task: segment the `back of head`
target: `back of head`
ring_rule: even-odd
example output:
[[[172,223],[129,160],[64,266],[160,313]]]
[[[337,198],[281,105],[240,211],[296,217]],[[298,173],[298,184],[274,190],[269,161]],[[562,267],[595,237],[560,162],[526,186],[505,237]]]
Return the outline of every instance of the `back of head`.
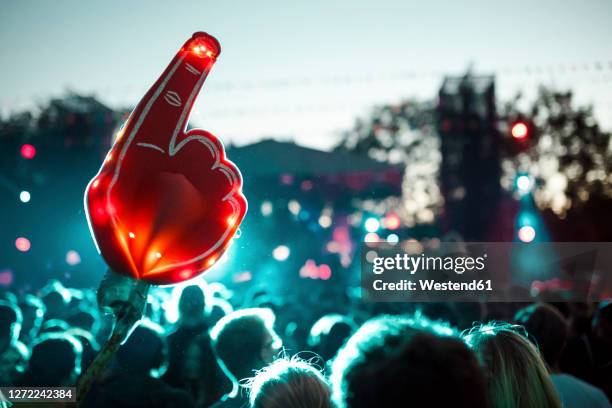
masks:
[[[568,323],[560,312],[552,306],[545,304],[535,304],[519,310],[515,316],[515,321],[524,327],[528,334],[533,337],[539,350],[548,366],[552,369],[556,367],[560,358],[566,342],[568,334]]]
[[[33,345],[28,367],[24,376],[24,385],[29,386],[63,386],[70,385],[75,378],[80,373],[81,365],[81,360],[82,346],[73,336],[63,333],[54,333],[43,334]]]
[[[329,314],[322,317],[313,324],[308,337],[308,346],[310,347],[326,361],[332,359],[345,341],[352,333],[356,327],[353,321],[347,317],[339,314]]]
[[[165,364],[165,341],[163,329],[158,325],[148,320],[142,320],[133,331],[127,340],[118,350],[116,356],[122,370],[128,371],[145,375],[151,374],[153,371],[158,370]]]
[[[450,327],[434,323],[420,316],[411,317],[381,316],[366,322],[347,342],[339,352],[332,365],[332,378],[334,402],[340,407],[393,407],[409,404],[434,406],[477,407],[486,406],[485,381],[474,353],[458,338]]]
[[[271,310],[259,308],[237,310],[225,316],[217,322],[210,332],[213,348],[222,366],[230,377],[235,381],[251,376],[254,370],[260,369],[267,363],[262,356],[262,351],[267,347],[279,342],[273,330],[275,317]]]
[[[252,408],[331,408],[331,393],[326,381],[319,371],[307,363],[296,359],[291,360],[279,359],[257,373],[251,382],[250,402]]]
[[[464,339],[469,346],[474,349],[488,374],[488,388],[490,405],[494,408],[534,408],[561,407],[561,403],[544,363],[534,345],[523,335],[518,333],[523,327],[504,324],[497,324],[491,323],[473,328],[464,334]]]
[[[178,307],[181,318],[189,318],[202,319],[204,316],[204,312],[206,301],[204,291],[197,285],[191,285],[184,288],[179,299]]]
[[[3,300],[0,300],[0,353],[2,353],[7,347],[18,339],[21,327],[22,317],[19,307],[11,302]]]

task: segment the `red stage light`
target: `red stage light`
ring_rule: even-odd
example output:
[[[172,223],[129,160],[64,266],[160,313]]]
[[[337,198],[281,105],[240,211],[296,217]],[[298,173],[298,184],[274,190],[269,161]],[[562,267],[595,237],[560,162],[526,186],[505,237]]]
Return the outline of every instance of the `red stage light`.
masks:
[[[36,148],[31,144],[23,144],[21,147],[20,152],[23,158],[27,159],[31,159],[35,157],[36,153]]]

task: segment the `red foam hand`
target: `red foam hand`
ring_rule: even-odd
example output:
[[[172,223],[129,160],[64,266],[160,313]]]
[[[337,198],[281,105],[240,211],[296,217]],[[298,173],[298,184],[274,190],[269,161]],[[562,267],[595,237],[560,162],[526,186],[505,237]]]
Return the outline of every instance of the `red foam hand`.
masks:
[[[189,115],[200,89],[220,52],[220,45],[214,37],[202,32],[193,35],[178,52],[161,76],[139,103],[119,133],[99,172],[91,181],[86,189],[85,202],[90,228],[101,253],[112,271],[156,284],[173,284],[195,277],[213,265],[227,248],[246,213],[247,203],[241,191],[242,183],[240,172],[234,164],[226,159],[223,144],[213,135],[201,129],[185,131]]]

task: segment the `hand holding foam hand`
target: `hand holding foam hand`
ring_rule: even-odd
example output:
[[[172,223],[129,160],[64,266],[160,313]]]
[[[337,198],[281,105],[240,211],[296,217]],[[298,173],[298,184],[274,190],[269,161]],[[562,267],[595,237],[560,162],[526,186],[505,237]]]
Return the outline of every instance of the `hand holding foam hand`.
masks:
[[[241,191],[242,181],[238,168],[226,158],[222,143],[213,135],[201,129],[186,131],[189,116],[195,100],[220,51],[218,40],[205,33],[197,32],[183,45],[161,76],[138,104],[119,133],[100,170],[87,186],[85,204],[90,229],[100,252],[110,268],[98,291],[98,301],[101,308],[115,316],[116,320],[111,337],[79,382],[77,400],[82,401],[95,379],[141,317],[150,284],[174,284],[196,277],[212,266],[228,247],[246,212],[247,202]]]

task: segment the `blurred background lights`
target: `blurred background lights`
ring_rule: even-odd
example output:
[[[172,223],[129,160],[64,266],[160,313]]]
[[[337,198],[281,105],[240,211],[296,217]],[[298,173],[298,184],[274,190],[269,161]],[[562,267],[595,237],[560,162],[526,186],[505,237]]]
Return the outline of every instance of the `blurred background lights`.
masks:
[[[512,125],[511,132],[512,137],[516,139],[524,139],[528,134],[528,128],[526,124],[522,122],[516,122],[516,123]]]
[[[77,265],[81,262],[81,258],[78,252],[74,250],[69,250],[66,254],[65,260],[67,264],[72,266]]]
[[[399,228],[401,224],[401,221],[398,215],[394,213],[389,213],[384,219],[384,227],[390,230],[394,230]]]
[[[260,210],[262,215],[267,217],[271,215],[273,211],[273,207],[271,202],[269,201],[266,201],[262,202]]]
[[[298,201],[294,200],[290,200],[288,203],[288,208],[290,212],[294,215],[298,215],[301,209],[301,206]]]
[[[284,261],[288,258],[290,254],[290,250],[287,246],[283,245],[279,245],[273,250],[272,254],[274,258],[278,261]]]
[[[369,217],[365,222],[365,228],[368,232],[372,233],[377,231],[379,229],[380,225],[380,224],[379,220],[373,217]]]
[[[378,256],[377,252],[371,250],[366,253],[366,260],[371,263],[375,261],[373,260],[378,257]]]
[[[20,152],[23,158],[28,159],[32,159],[35,157],[36,153],[36,149],[32,144],[28,144],[26,143],[21,146]]]
[[[327,228],[331,226],[332,222],[332,220],[330,216],[326,215],[321,215],[319,218],[319,225],[324,228]]]
[[[23,237],[18,237],[15,242],[16,249],[22,252],[26,252],[30,250],[31,246],[30,242],[27,238]]]
[[[393,244],[395,244],[399,242],[399,238],[397,234],[389,234],[387,237],[387,242]]]
[[[374,243],[379,241],[379,236],[375,232],[371,232],[367,234],[366,234],[364,239],[366,243]]]
[[[524,226],[519,229],[517,234],[520,241],[527,243],[531,242],[535,239],[536,233],[535,229],[531,226]]]
[[[19,197],[20,201],[24,203],[28,203],[29,202],[31,198],[31,194],[27,191],[26,192],[25,190],[20,192]]]
[[[527,175],[523,174],[523,175],[518,176],[516,180],[516,186],[519,192],[524,194],[530,191],[532,186],[532,182],[531,178]]]

